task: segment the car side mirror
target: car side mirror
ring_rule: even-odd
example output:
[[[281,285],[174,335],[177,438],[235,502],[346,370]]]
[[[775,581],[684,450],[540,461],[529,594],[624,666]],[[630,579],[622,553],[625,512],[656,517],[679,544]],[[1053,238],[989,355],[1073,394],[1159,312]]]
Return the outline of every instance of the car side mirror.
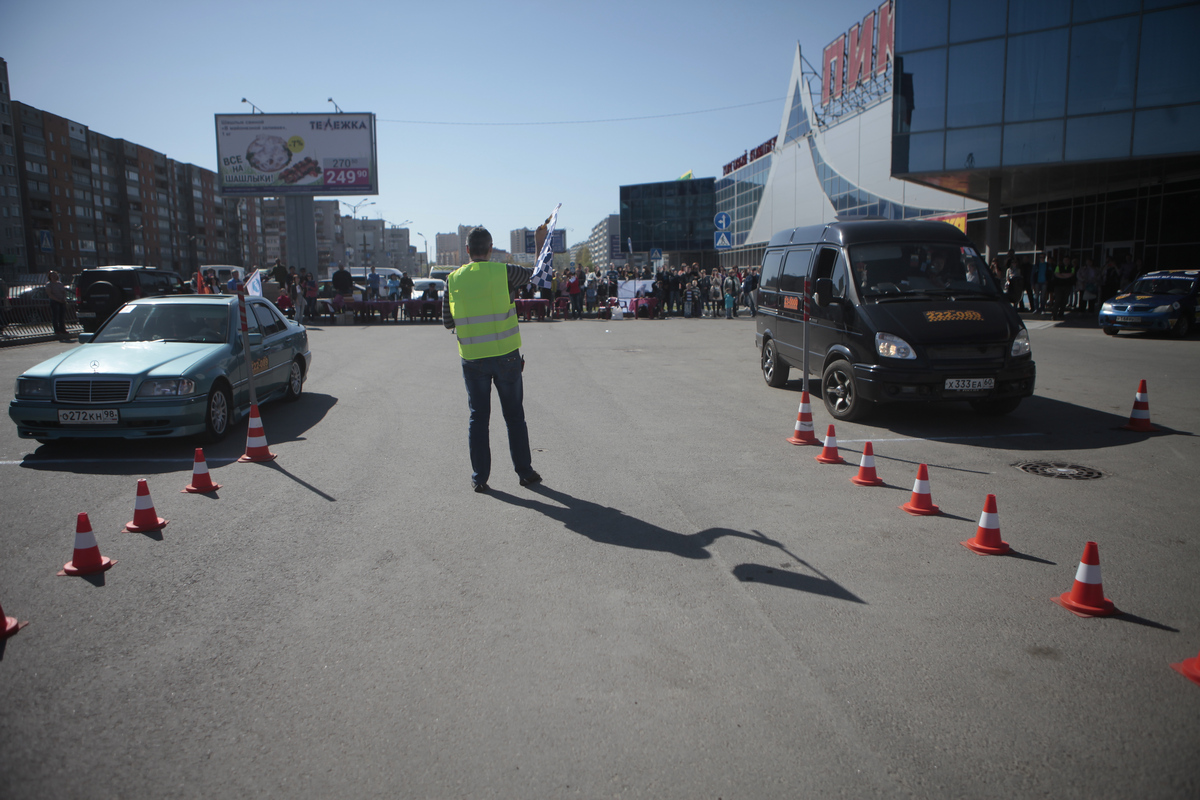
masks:
[[[834,287],[831,279],[827,278],[818,278],[815,283],[815,289],[814,294],[818,307],[828,307],[833,299]]]
[[[79,343],[86,343],[92,341],[94,337],[95,333],[82,333],[82,332],[77,335],[77,339]]]

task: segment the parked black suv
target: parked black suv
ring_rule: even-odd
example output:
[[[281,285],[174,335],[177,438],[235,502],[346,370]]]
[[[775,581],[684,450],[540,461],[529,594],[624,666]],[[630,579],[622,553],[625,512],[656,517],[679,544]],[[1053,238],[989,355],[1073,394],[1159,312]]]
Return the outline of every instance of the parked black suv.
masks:
[[[85,332],[94,332],[119,308],[128,301],[141,297],[193,293],[190,285],[183,282],[177,274],[171,271],[154,268],[133,266],[107,266],[87,269],[79,273],[74,283],[77,302],[77,316]]]

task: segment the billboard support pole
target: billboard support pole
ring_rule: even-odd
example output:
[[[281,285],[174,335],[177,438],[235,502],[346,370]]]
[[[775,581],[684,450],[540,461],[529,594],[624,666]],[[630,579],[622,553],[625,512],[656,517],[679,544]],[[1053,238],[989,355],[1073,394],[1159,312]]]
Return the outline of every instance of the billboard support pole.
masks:
[[[313,196],[295,195],[288,195],[284,197],[286,229],[286,248],[288,265],[295,266],[300,275],[311,271],[319,280],[320,276],[317,261],[317,247],[315,231],[315,205]],[[266,269],[268,265],[258,265]]]

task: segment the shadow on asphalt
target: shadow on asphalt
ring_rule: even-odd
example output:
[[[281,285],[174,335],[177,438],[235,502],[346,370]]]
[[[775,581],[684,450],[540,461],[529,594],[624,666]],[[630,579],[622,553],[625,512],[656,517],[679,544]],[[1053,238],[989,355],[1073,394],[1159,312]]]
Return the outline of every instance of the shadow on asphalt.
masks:
[[[193,464],[195,447],[203,447],[205,460],[209,467],[234,461],[244,453],[248,420],[244,419],[230,429],[225,439],[217,444],[204,444],[198,437],[140,440],[100,439],[81,439],[57,441],[42,445],[22,460],[22,468],[57,472],[97,475],[150,475],[178,471],[182,464]],[[303,393],[294,403],[273,402],[261,407],[261,417],[268,444],[274,444],[303,440],[305,432],[318,424],[338,402],[338,398],[324,394]]]
[[[866,418],[855,421],[858,425],[876,429],[881,437],[888,433],[899,436],[933,440],[958,441],[967,446],[1034,452],[1098,449],[1141,442],[1149,438],[1171,435],[1194,436],[1194,432],[1171,429],[1153,418],[1153,400],[1151,396],[1151,422],[1159,431],[1150,433],[1127,431],[1122,428],[1129,422],[1129,413],[1119,414],[1036,395],[1023,399],[1020,406],[1008,415],[990,416],[977,413],[965,402],[894,403],[876,405]],[[810,379],[810,393],[816,413],[823,413],[819,382]],[[1132,411],[1136,385],[1123,392],[1114,388]],[[797,393],[802,390],[802,381],[792,380],[786,388]],[[862,438],[870,438],[871,433],[863,433]],[[1110,401],[1114,398],[1097,398]]]
[[[670,553],[684,558],[697,559],[712,558],[707,548],[720,538],[729,537],[746,539],[778,550],[813,572],[816,576],[801,574],[755,564],[740,564],[731,571],[739,581],[752,581],[859,603],[864,601],[792,553],[782,544],[757,531],[749,533],[723,528],[712,528],[693,534],[679,534],[625,514],[620,510],[577,498],[541,484],[528,487],[531,493],[553,501],[556,505],[492,489],[488,495],[507,503],[541,513],[560,522],[568,529],[601,544]]]

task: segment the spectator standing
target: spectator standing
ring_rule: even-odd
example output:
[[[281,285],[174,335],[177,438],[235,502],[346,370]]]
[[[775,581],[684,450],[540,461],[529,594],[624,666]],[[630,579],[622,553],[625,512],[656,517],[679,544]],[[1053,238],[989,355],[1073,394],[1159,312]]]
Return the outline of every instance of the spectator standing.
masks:
[[[372,266],[367,277],[367,287],[368,297],[364,299],[377,300],[380,295],[380,278],[374,266]]]
[[[353,281],[350,272],[343,267],[339,265],[338,269],[334,271],[331,277],[331,282],[335,293],[347,297],[352,295],[353,287]]]
[[[1031,271],[1032,285],[1029,293],[1030,297],[1031,310],[1035,313],[1041,312],[1044,306],[1044,299],[1049,271],[1049,267],[1045,251],[1041,251]]]
[[[492,249],[492,237],[486,229],[478,226],[467,235],[467,247],[471,262],[449,275],[443,311],[444,326],[456,332],[469,408],[468,442],[472,470],[471,483],[475,492],[487,492],[491,466],[489,427],[492,385],[496,387],[508,432],[510,455],[521,486],[539,483],[542,478],[532,467],[528,433],[523,407],[523,359],[519,350],[521,343],[518,320],[511,294],[531,280],[533,269],[487,261]]]
[[[271,276],[285,293],[289,285],[289,272],[277,257],[271,272]]]
[[[49,300],[52,322],[55,335],[61,340],[68,339],[65,322],[67,294],[65,286],[61,282],[57,271],[50,271],[47,276],[48,280],[46,287],[47,296]]]
[[[580,282],[579,274],[575,272],[568,273],[566,284],[566,288],[570,303],[570,318],[575,319],[582,319],[583,294],[583,289]]]
[[[308,271],[303,282],[305,303],[306,307],[306,314],[308,318],[315,319],[318,317],[317,310],[317,302],[319,290],[318,283],[313,273]]]
[[[389,300],[394,302],[399,300],[400,286],[399,278],[393,273],[388,276],[386,284],[387,294]]]
[[[597,279],[595,273],[589,272],[585,278],[585,300],[587,313],[590,314],[594,312],[596,308],[597,296]]]
[[[1078,273],[1077,284],[1080,294],[1079,308],[1085,312],[1090,313],[1094,311],[1100,290],[1099,283],[1099,272],[1095,267],[1092,259],[1088,258]]]
[[[400,279],[400,296],[401,300],[406,300],[411,299],[414,283],[407,273],[403,272]]]
[[[1064,318],[1070,296],[1076,281],[1076,274],[1069,258],[1063,255],[1055,265],[1051,279],[1053,296],[1052,319],[1059,320]]]
[[[746,304],[750,311],[751,317],[756,317],[757,309],[755,295],[758,285],[758,279],[755,268],[752,268],[747,271],[742,283],[742,292],[744,296]]]
[[[1021,297],[1023,293],[1023,279],[1020,267],[1016,259],[1009,259],[1005,275],[1004,289],[1006,297],[1010,303],[1015,307],[1019,307],[1021,303]]]
[[[669,280],[669,293],[670,313],[677,315],[682,313],[682,295],[684,283],[683,270],[679,269],[671,272]]]
[[[725,295],[725,300],[726,318],[732,318],[737,316],[737,296],[740,290],[740,283],[735,269],[730,269],[725,278],[723,284],[723,291]]]
[[[1031,283],[1032,281],[1032,264],[1030,260],[1026,258],[1020,258],[1018,264],[1022,283],[1023,291],[1018,302],[1018,310],[1025,310],[1024,295],[1028,293],[1030,302],[1029,307],[1030,312],[1034,310],[1034,303]]]

